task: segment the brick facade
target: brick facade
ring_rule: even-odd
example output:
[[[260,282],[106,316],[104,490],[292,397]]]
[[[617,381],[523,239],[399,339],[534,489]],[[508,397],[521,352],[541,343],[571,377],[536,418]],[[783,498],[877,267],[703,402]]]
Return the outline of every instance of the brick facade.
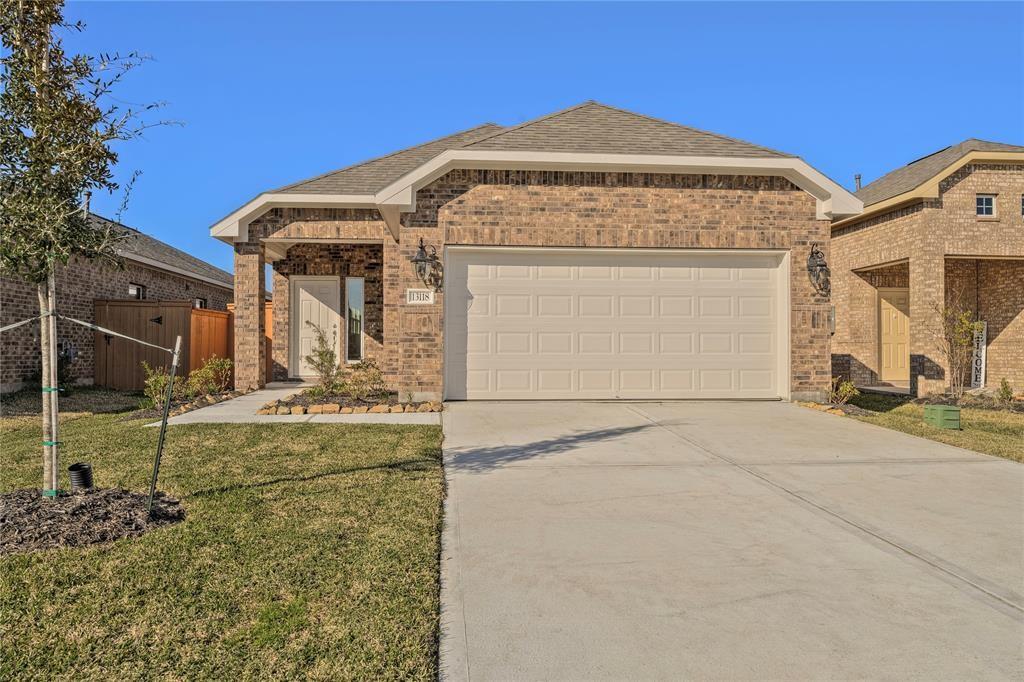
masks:
[[[1018,389],[1024,385],[1024,307],[1020,301],[1024,284],[1024,259],[1024,241],[1024,221],[1021,214],[1021,198],[1024,193],[1024,165],[1003,163],[967,164],[939,183],[939,198],[925,200],[845,224],[832,233],[833,301],[836,307],[836,333],[832,340],[833,371],[863,385],[877,382],[878,363],[877,288],[883,286],[907,286],[910,292],[911,390],[919,394],[945,390],[948,384],[943,360],[939,357],[933,335],[939,324],[938,309],[961,292],[964,305],[989,323],[988,385],[995,385],[1004,375]],[[976,216],[974,200],[979,193],[998,194],[995,219]]]
[[[819,242],[828,256],[829,222],[817,219],[815,199],[784,179],[775,177],[576,172],[455,170],[417,191],[417,211],[402,216],[401,242],[395,243],[376,210],[364,209],[273,209],[249,226],[248,242],[236,243],[236,279],[239,301],[236,308],[236,358],[240,385],[257,384],[262,318],[241,303],[262,288],[262,240],[286,239],[379,240],[381,246],[342,249],[325,244],[291,246],[285,259],[275,264],[275,376],[287,375],[287,315],[282,304],[289,274],[314,270],[335,273],[367,271],[367,254],[377,247],[382,256],[382,341],[373,351],[392,386],[407,395],[436,397],[442,395],[443,292],[438,293],[434,306],[406,306],[404,289],[422,287],[410,263],[421,238],[442,253],[445,245],[776,249],[791,250],[791,323],[792,391],[795,398],[822,397],[830,378],[828,314],[829,300],[815,293],[803,265],[812,242]]]
[[[108,268],[82,261],[73,261],[67,267],[58,269],[56,281],[58,312],[88,322],[93,322],[95,299],[128,299],[128,283],[142,284],[147,290],[147,300],[182,300],[205,297],[209,309],[224,310],[232,298],[232,289],[126,261],[124,269]],[[0,338],[0,388],[4,391],[16,390],[27,382],[38,377],[40,369],[38,322],[2,334]],[[7,277],[0,277],[0,326],[38,315],[39,309],[35,285]],[[80,383],[92,383],[94,372],[93,331],[58,319],[58,342],[70,345],[78,354],[71,367],[72,376]]]

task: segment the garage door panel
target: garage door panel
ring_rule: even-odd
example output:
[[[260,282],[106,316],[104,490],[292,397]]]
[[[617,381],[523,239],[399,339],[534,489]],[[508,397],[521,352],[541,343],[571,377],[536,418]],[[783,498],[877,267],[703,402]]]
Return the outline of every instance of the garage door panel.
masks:
[[[770,255],[714,255],[680,252],[657,254],[622,251],[502,251],[481,249],[449,252],[446,321],[446,393],[450,399],[623,398],[765,398],[778,396],[779,257]]]

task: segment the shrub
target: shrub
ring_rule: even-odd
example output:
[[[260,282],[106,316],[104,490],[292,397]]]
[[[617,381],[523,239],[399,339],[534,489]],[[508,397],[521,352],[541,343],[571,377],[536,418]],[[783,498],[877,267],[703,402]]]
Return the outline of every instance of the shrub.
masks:
[[[230,381],[232,363],[230,359],[213,356],[206,360],[203,366],[192,371],[185,381],[184,394],[189,399],[204,395],[223,392],[227,387]]]
[[[176,376],[171,402],[177,402],[194,399],[199,396],[223,392],[230,381],[231,359],[214,357],[208,359],[203,366],[194,370],[187,376]],[[152,367],[143,360],[142,365],[145,373],[144,392],[146,399],[143,403],[143,407],[151,407],[162,408],[166,394],[169,371],[163,367]]]
[[[318,377],[320,387],[327,392],[335,389],[339,383],[341,371],[336,353],[337,343],[337,332],[333,332],[330,341],[323,329],[314,323],[307,321],[308,325],[313,329],[316,336],[316,340],[311,353],[304,357],[305,362],[312,368]]]
[[[371,360],[365,360],[350,366],[343,385],[344,390],[354,399],[365,401],[386,400],[389,394],[382,372],[375,362]]]
[[[860,395],[859,391],[851,381],[845,380],[841,377],[833,377],[829,393],[829,402],[833,404],[840,405],[846,404],[850,399]]]
[[[1013,391],[1011,385],[1005,377],[1001,379],[999,388],[997,389],[996,396],[997,401],[1004,404],[1010,404],[1013,400]]]
[[[143,391],[149,404],[159,409],[163,407],[170,375],[164,367],[152,367],[143,360],[142,364],[145,374],[144,387]],[[171,402],[183,400],[186,392],[185,381],[179,376],[175,381]]]

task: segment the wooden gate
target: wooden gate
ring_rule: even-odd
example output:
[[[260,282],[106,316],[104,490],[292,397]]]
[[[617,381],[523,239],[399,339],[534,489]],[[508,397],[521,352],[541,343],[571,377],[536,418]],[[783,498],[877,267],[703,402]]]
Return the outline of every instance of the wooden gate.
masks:
[[[176,336],[182,335],[182,362],[179,372],[185,374],[201,365],[211,356],[232,358],[229,330],[230,317],[228,312],[193,308],[191,301],[154,301],[94,300],[95,323],[99,326],[166,348],[173,348]],[[169,369],[171,357],[169,353],[96,331],[94,335],[95,361],[94,384],[120,390],[141,390],[144,386],[143,360],[153,367],[162,366]]]

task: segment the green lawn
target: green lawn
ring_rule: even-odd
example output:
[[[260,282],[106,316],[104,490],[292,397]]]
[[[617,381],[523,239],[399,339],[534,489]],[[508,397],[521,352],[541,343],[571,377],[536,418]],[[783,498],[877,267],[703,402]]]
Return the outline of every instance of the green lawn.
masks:
[[[0,677],[6,679],[53,678],[307,678],[322,679],[435,678],[438,630],[438,567],[442,488],[439,426],[289,425],[200,425],[170,427],[160,487],[184,501],[186,522],[106,546],[0,557]],[[109,415],[84,415],[69,419],[62,429],[65,465],[78,459],[93,462],[98,485],[145,490],[157,432]],[[0,490],[40,485],[39,427],[31,417],[0,418]]]
[[[896,430],[983,453],[1024,462],[1024,414],[1018,413],[971,408],[961,408],[961,431],[940,429],[923,423],[924,405],[910,403],[896,397],[865,393],[851,400],[852,404],[872,412],[874,414],[854,418]]]

